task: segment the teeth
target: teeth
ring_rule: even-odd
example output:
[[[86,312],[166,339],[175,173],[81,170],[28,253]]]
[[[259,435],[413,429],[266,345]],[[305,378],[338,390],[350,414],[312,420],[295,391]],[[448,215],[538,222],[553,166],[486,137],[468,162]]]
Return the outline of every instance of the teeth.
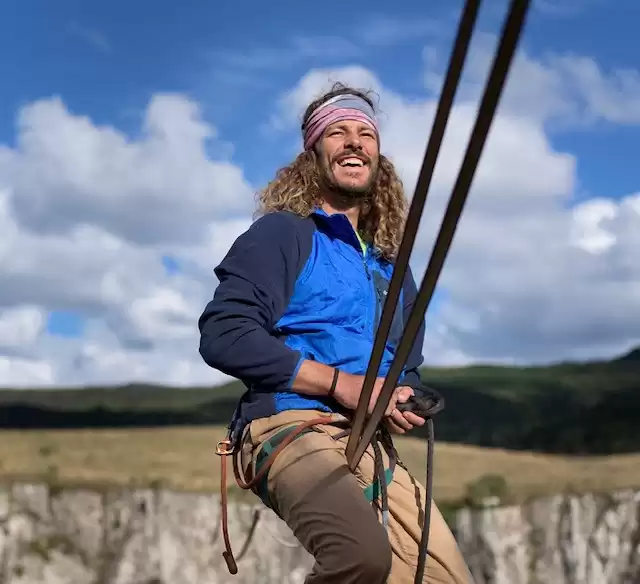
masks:
[[[339,164],[341,166],[353,165],[358,166],[363,166],[363,161],[357,158],[348,158],[340,161]]]

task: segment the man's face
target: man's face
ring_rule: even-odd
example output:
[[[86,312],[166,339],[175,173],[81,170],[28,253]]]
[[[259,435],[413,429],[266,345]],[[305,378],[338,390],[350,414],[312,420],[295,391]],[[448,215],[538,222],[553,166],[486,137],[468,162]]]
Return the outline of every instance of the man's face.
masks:
[[[332,188],[347,196],[356,196],[368,193],[375,182],[378,170],[379,154],[379,147],[376,133],[367,125],[361,122],[350,120],[336,122],[327,128],[318,143],[319,160],[324,177]]]

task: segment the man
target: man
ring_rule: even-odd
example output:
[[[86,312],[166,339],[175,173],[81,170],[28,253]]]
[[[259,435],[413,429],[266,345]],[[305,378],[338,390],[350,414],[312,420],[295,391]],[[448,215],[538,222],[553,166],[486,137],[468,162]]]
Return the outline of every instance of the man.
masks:
[[[242,470],[251,476],[285,433],[300,424],[324,416],[311,430],[300,434],[279,453],[268,470],[267,478],[253,491],[284,520],[316,561],[306,584],[409,584],[414,582],[426,492],[398,461],[390,440],[383,440],[384,453],[376,442],[369,446],[355,473],[349,471],[345,455],[348,423],[358,401],[403,229],[407,204],[402,185],[390,161],[380,153],[380,139],[373,102],[366,94],[339,84],[307,107],[302,124],[304,151],[260,193],[260,217],[234,244],[215,272],[220,283],[199,321],[201,355],[207,364],[243,381],[247,387],[231,425],[231,435],[243,453]],[[454,539],[437,508],[433,505],[425,582],[467,584],[471,579]],[[390,433],[402,434],[426,422],[418,416],[395,408],[422,388],[418,368],[422,363],[423,325],[386,413],[384,424]],[[368,410],[373,408],[416,294],[416,285],[409,270]],[[379,465],[393,474],[387,480]]]

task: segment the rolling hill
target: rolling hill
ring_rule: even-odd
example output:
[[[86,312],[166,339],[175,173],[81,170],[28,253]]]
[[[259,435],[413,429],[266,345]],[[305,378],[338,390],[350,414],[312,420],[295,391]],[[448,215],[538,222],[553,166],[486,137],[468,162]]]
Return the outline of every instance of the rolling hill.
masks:
[[[421,373],[424,381],[439,391],[445,398],[445,410],[437,415],[435,423],[437,441],[561,454],[600,454],[640,452],[640,347],[628,353],[612,360],[577,363],[562,363],[541,367],[474,366],[458,368],[424,368]],[[113,428],[226,425],[245,387],[240,382],[234,382],[216,387],[176,388],[137,384],[118,387],[92,387],[73,389],[0,389],[0,428],[10,429],[81,428]],[[420,437],[420,430],[413,434]]]

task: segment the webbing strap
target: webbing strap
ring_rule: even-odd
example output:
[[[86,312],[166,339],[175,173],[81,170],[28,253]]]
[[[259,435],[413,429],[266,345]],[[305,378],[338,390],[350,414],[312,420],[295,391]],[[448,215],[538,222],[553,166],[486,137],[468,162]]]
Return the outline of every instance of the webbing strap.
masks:
[[[290,433],[295,430],[295,426],[291,426],[283,429],[275,434],[270,438],[264,441],[256,459],[255,474],[259,473],[262,466],[269,456]],[[379,479],[377,477],[373,483],[363,489],[364,495],[367,501],[371,502],[379,496],[381,491]],[[256,487],[256,493],[266,506],[270,508],[267,485],[267,480],[268,474],[266,474]],[[385,482],[387,486],[392,482],[394,474],[392,467],[385,470]],[[294,438],[294,442],[301,436],[310,432],[319,431],[312,428],[305,428],[299,435]]]
[[[295,430],[295,426],[291,426],[279,431],[270,438],[264,441],[256,459],[255,476],[261,471],[262,466],[269,456],[290,433]],[[268,473],[259,481],[255,488],[256,493],[267,507],[272,508],[269,501],[267,485]],[[301,436],[316,430],[312,428],[304,428],[294,440],[294,441]]]

